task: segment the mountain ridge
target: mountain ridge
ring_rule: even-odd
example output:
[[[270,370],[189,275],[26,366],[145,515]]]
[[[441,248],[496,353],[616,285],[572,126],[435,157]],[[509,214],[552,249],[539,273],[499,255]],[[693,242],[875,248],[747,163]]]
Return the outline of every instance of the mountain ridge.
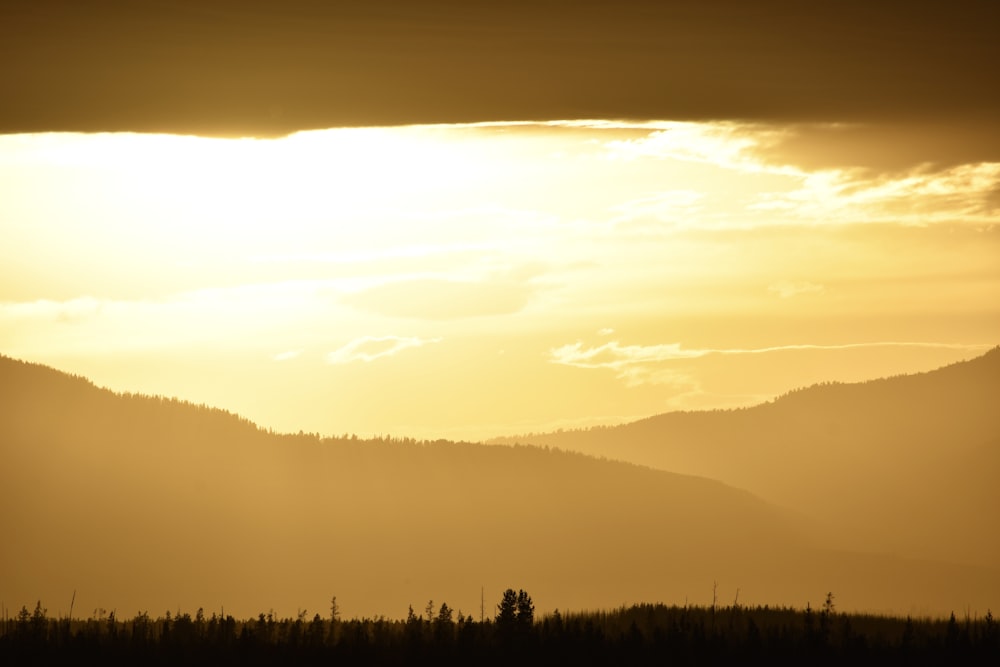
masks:
[[[756,406],[721,411],[669,412],[618,426],[496,439],[490,442],[516,441],[563,448],[718,479],[782,505],[800,507],[818,521],[818,532],[830,531],[840,545],[877,545],[880,550],[918,557],[988,564],[1000,563],[1000,542],[989,528],[1000,498],[987,473],[1000,474],[1000,416],[995,406],[1000,390],[1000,346],[978,357],[925,372],[854,383],[824,383],[797,390]],[[923,513],[932,527],[921,526],[911,512]],[[952,536],[947,540],[934,540],[937,534]]]
[[[316,435],[270,433],[231,413],[170,399],[116,393],[42,366],[0,358],[0,517],[9,548],[0,553],[0,597],[14,605],[59,599],[80,588],[80,604],[131,610],[223,605],[239,614],[253,614],[270,606],[323,608],[334,593],[347,614],[399,614],[431,597],[459,609],[475,609],[481,588],[498,591],[513,584],[530,590],[541,608],[607,608],[634,601],[696,599],[720,581],[720,595],[760,603],[798,605],[834,590],[844,608],[942,614],[968,606],[984,610],[1000,597],[1000,577],[993,569],[873,555],[840,553],[818,547],[787,510],[719,481],[542,447],[384,439],[322,438]]]

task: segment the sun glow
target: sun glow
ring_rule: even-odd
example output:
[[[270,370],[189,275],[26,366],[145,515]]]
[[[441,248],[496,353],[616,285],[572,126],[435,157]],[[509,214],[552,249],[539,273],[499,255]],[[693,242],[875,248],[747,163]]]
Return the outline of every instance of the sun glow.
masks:
[[[278,139],[226,139],[134,134],[52,134],[0,136],[0,349],[10,355],[51,363],[121,389],[166,393],[235,409],[268,426],[328,432],[390,430],[409,435],[487,437],[503,430],[538,430],[548,425],[629,419],[673,408],[743,405],[818,379],[847,379],[932,366],[995,343],[1000,297],[996,196],[1000,165],[979,163],[882,171],[862,161],[809,169],[803,155],[803,128],[717,123],[621,123],[593,121],[344,129],[304,132]],[[775,359],[799,356],[766,374],[723,374],[748,350]],[[883,353],[878,369],[862,349]]]

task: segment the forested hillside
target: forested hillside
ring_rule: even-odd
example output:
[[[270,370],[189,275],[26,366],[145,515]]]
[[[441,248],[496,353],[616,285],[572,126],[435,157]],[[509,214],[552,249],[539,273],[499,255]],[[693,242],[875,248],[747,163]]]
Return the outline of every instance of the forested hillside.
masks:
[[[999,597],[1000,587],[992,571],[818,550],[805,537],[798,517],[720,482],[538,447],[272,434],[223,411],[152,397],[116,394],[46,368],[3,358],[0,362],[0,517],[7,541],[0,560],[0,596],[8,609],[43,599],[51,612],[66,612],[75,589],[77,609],[117,609],[123,613],[204,607],[248,616],[268,607],[290,615],[297,605],[320,610],[337,594],[347,614],[398,615],[435,597],[468,614],[478,609],[483,588],[488,596],[513,584],[532,590],[540,610],[608,607],[639,601],[708,601],[714,593],[751,602],[800,605],[835,590],[846,608],[918,610],[943,614],[969,605],[983,610]]]
[[[811,522],[817,537],[838,548],[872,550],[909,556],[996,566],[1000,561],[1000,533],[995,527],[1000,501],[1000,402],[1000,347],[982,356],[929,372],[853,384],[822,384],[789,393],[769,403],[739,410],[668,413],[616,427],[524,436],[505,440],[556,447],[721,480],[783,506],[796,508]]]

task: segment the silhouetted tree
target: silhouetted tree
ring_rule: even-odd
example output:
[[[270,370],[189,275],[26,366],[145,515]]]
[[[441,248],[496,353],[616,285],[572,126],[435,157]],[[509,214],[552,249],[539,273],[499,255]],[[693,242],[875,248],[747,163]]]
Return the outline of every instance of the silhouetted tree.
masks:
[[[516,602],[516,617],[518,626],[524,629],[530,629],[533,624],[534,618],[534,607],[533,602],[530,596],[525,590],[519,590]]]
[[[512,628],[515,626],[517,617],[517,606],[518,600],[517,593],[512,589],[509,588],[504,591],[501,601],[498,606],[498,612],[495,619],[496,623],[499,628]]]
[[[835,610],[835,606],[833,601],[834,597],[832,592],[828,592],[819,616],[819,633],[821,642],[827,642],[829,638],[832,619]]]
[[[828,592],[821,612],[827,615],[831,615],[835,612],[834,597],[833,592]]]
[[[23,604],[20,610],[15,617],[15,626],[17,634],[22,637],[27,636],[30,625],[31,614]]]
[[[336,595],[331,597],[330,616],[330,643],[336,643],[340,618],[339,604],[338,606]]]
[[[420,646],[422,635],[422,621],[420,617],[416,615],[412,605],[409,605],[407,616],[404,627],[405,640],[413,647]]]
[[[427,619],[428,623],[432,622],[434,617],[434,604],[432,599],[430,599],[427,604],[425,608],[425,612]]]
[[[437,616],[434,621],[434,637],[439,642],[447,642],[452,639],[454,632],[453,610],[445,603],[442,603]]]
[[[438,613],[436,621],[441,624],[450,625],[453,623],[453,611],[446,603],[442,603]]]
[[[534,606],[530,595],[522,589],[516,592],[509,588],[503,594],[496,617],[497,630],[499,639],[503,642],[508,642],[515,638],[523,639],[527,637],[531,631],[534,619]]]

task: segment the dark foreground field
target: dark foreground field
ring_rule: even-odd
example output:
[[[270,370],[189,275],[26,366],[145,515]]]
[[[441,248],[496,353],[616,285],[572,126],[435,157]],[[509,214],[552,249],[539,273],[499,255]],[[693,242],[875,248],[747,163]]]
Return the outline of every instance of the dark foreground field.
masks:
[[[50,618],[40,603],[33,612],[25,608],[0,624],[0,665],[94,664],[281,665],[532,664],[615,665],[764,663],[769,664],[905,664],[909,665],[1000,664],[1000,629],[992,615],[944,619],[908,618],[838,613],[830,600],[820,609],[752,607],[683,607],[647,604],[609,611],[549,614],[536,619],[530,599],[520,605],[512,597],[506,609],[501,602],[494,617],[481,620],[429,604],[421,616],[411,610],[406,620],[375,618],[341,620],[335,615],[279,619],[264,612],[254,619],[240,620],[221,613],[174,613],[155,618],[143,613],[125,621],[101,609],[87,619]]]

